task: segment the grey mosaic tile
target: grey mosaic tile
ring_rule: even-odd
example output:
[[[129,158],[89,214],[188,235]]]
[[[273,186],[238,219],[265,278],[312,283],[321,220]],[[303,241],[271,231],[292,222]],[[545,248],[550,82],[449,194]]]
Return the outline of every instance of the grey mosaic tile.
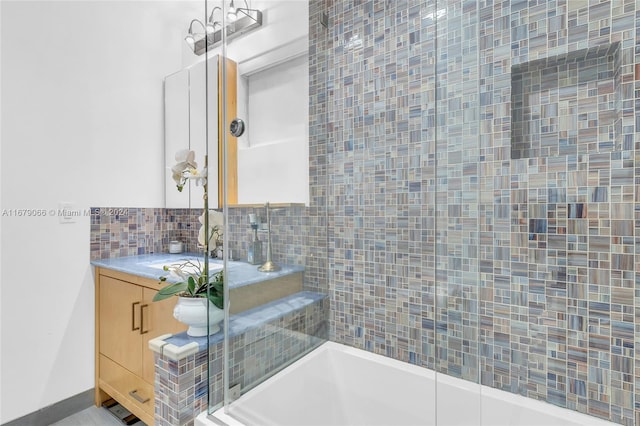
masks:
[[[280,318],[261,325],[245,334],[232,337],[229,346],[230,359],[229,363],[231,383],[240,385],[243,392],[250,390],[259,379],[280,370],[314,348],[326,339],[326,322],[328,305],[324,299],[303,308],[284,315]],[[209,347],[208,351],[203,350],[178,361],[171,360],[161,355],[155,354],[155,421],[157,425],[175,426],[192,425],[196,416],[209,408],[220,407],[223,399],[223,370],[224,366],[223,341]]]
[[[511,70],[512,78],[512,158],[552,157],[576,154],[609,151],[621,146],[619,135],[614,131],[616,122],[620,120],[619,101],[621,87],[620,70],[615,66],[620,49],[619,42],[608,45],[574,51],[561,55],[515,65]]]
[[[332,25],[315,46],[326,67],[309,69],[317,84],[311,92],[311,123],[327,132],[316,140],[327,148],[310,160],[324,166],[313,178],[326,183],[321,202],[327,206],[332,336],[335,340],[625,424],[632,424],[640,406],[635,392],[640,381],[640,361],[626,362],[637,349],[640,293],[627,291],[640,284],[638,225],[638,140],[637,85],[638,1],[496,1],[454,2],[413,1],[319,2],[327,11]],[[408,329],[392,326],[387,319],[407,318]],[[359,49],[348,48],[356,34],[363,42]],[[377,105],[386,106],[377,123]],[[406,258],[409,273],[400,272]]]

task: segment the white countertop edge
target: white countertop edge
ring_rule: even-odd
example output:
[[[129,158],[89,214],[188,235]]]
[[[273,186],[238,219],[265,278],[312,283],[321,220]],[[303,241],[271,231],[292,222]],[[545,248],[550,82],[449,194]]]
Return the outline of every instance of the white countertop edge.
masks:
[[[149,348],[153,351],[164,357],[174,361],[180,360],[190,355],[196,354],[199,350],[199,346],[195,341],[179,347],[171,343],[167,343],[165,340],[173,336],[172,334],[165,334],[150,340],[148,344]]]

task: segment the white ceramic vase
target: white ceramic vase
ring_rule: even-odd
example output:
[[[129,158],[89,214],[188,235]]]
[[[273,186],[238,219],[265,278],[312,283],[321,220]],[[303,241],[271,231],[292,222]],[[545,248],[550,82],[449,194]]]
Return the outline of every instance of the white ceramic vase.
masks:
[[[189,336],[198,337],[206,336],[207,334],[214,334],[220,330],[219,324],[224,318],[224,311],[214,305],[206,298],[197,297],[193,298],[189,297],[178,297],[178,301],[174,309],[173,314],[175,319],[189,326],[187,333]],[[207,303],[209,306],[209,327],[207,327]]]

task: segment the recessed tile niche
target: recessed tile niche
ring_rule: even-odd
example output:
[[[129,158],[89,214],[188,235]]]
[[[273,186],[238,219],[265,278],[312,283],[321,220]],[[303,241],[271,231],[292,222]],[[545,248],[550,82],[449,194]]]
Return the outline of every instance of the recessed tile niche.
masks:
[[[513,66],[511,71],[511,102],[512,108],[511,159],[539,158],[601,152],[609,152],[622,149],[621,91],[621,72],[620,43],[616,42]]]

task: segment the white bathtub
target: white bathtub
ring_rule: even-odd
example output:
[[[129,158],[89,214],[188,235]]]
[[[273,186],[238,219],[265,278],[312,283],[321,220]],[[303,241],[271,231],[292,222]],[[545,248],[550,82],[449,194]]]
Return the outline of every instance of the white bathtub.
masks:
[[[222,423],[230,426],[245,425],[268,426],[293,426],[364,425],[368,426],[487,425],[496,426],[609,425],[613,423],[542,402],[454,378],[413,365],[332,342],[328,342],[247,393],[230,405],[228,415],[221,409],[208,417],[206,412],[198,416],[195,425],[210,426]]]

